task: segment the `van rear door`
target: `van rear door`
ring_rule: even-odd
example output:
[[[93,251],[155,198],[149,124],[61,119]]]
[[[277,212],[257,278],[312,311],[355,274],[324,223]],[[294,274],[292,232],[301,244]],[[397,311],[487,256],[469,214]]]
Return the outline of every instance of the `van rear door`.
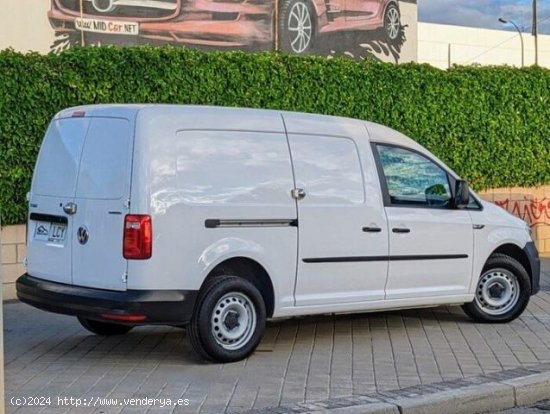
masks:
[[[72,284],[72,250],[73,218],[64,212],[64,207],[68,208],[74,200],[79,165],[83,146],[90,122],[90,118],[62,118],[53,120],[48,129],[41,147],[34,173],[29,202],[30,212],[28,230],[28,250],[27,254],[28,262],[27,270],[30,275],[47,280],[68,284]]]
[[[52,121],[41,148],[33,179],[31,191],[28,237],[28,273],[33,276],[56,282],[103,289],[126,290],[127,260],[123,258],[123,227],[129,201],[132,148],[132,136],[130,122],[123,118],[93,117],[78,116],[70,118],[59,118]]]
[[[123,230],[125,215],[129,206],[132,150],[132,137],[130,121],[123,118],[92,117],[83,148],[74,201],[78,209],[73,218],[73,230],[71,237],[73,245],[72,254],[73,284],[80,286],[113,290],[126,290],[127,261],[123,256]]]

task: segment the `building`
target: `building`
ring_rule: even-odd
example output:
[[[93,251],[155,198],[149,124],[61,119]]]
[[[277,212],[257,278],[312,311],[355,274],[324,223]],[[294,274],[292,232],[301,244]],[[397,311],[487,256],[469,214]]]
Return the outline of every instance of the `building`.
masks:
[[[169,44],[214,49],[281,50],[300,55],[312,53],[327,56],[345,55],[358,59],[373,59],[397,63],[416,61],[417,51],[417,9],[416,0],[256,0],[139,0],[5,0],[0,20],[0,49],[11,47],[18,51],[57,52],[76,45],[136,45],[145,43],[154,45]]]
[[[470,65],[474,64],[487,65],[506,65],[521,66],[522,49],[521,44],[521,39],[518,33],[514,31],[494,30],[418,22],[418,62],[425,63],[444,69],[454,65]],[[550,35],[539,35],[539,65],[550,69]],[[535,50],[534,37],[529,33],[523,33],[525,67],[535,64]]]

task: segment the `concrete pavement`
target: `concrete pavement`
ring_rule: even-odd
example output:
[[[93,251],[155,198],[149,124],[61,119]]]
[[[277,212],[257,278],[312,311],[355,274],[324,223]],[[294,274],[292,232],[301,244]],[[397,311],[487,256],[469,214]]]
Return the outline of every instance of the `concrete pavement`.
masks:
[[[544,400],[537,403],[522,407],[515,408],[503,411],[499,411],[498,414],[547,414],[550,410],[550,400]]]
[[[106,338],[96,337],[81,328],[75,318],[42,312],[20,303],[5,304],[6,407],[8,412],[95,412],[99,413],[140,412],[194,412],[213,413],[255,410],[267,413],[320,411],[322,406],[303,404],[321,401],[324,406],[349,412],[367,412],[364,404],[393,412],[399,399],[402,412],[427,411],[412,400],[427,401],[428,395],[436,399],[449,394],[493,386],[493,401],[509,404],[511,395],[513,405],[492,406],[492,410],[514,406],[515,387],[504,381],[521,381],[550,373],[550,260],[544,260],[543,290],[531,300],[529,307],[519,319],[503,326],[474,324],[456,307],[354,315],[311,317],[269,323],[265,337],[254,356],[238,363],[217,365],[198,362],[189,345],[184,330],[166,327],[145,327],[136,329],[126,336]],[[131,406],[128,401],[114,406],[97,403],[132,398],[158,398],[155,407]],[[18,406],[11,403],[13,397],[50,397],[50,403],[40,406]],[[59,406],[57,397],[71,397],[95,401],[95,405],[75,409],[74,405]],[[180,405],[167,405],[167,398],[187,400]]]

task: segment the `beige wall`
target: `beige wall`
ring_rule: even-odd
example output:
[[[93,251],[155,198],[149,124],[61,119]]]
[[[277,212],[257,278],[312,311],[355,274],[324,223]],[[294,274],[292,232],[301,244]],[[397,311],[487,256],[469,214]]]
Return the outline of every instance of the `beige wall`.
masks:
[[[528,188],[522,187],[502,188],[487,190],[478,194],[486,200],[493,202],[498,205],[527,222],[530,225],[533,232],[533,237],[540,253],[546,255],[550,255],[550,185]]]
[[[2,8],[0,15],[0,50],[11,48],[22,52],[35,51],[47,54],[54,39],[54,33],[49,23],[47,16],[47,12],[50,7],[50,0],[1,0]]]
[[[493,30],[418,22],[418,62],[427,63],[443,69],[449,68],[449,46],[450,48],[450,63],[461,65],[479,64],[484,65],[521,65],[521,44],[519,35],[515,32],[500,30]],[[539,66],[550,67],[550,35],[539,35]],[[525,66],[534,65],[534,37],[529,33],[523,33],[525,48]]]
[[[26,255],[26,225],[17,225],[15,226],[6,226],[1,228],[0,233],[3,287],[3,300],[15,299],[15,280],[26,271],[22,263]]]

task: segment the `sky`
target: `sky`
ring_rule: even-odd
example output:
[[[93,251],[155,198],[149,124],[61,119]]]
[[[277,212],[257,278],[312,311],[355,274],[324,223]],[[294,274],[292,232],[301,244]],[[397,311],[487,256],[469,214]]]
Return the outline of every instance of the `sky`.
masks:
[[[418,7],[419,21],[446,24],[450,24],[494,29],[515,30],[511,24],[505,25],[497,21],[499,17],[513,21],[523,30],[530,33],[532,26],[532,0],[418,0]],[[550,34],[550,0],[538,0],[539,34]]]

